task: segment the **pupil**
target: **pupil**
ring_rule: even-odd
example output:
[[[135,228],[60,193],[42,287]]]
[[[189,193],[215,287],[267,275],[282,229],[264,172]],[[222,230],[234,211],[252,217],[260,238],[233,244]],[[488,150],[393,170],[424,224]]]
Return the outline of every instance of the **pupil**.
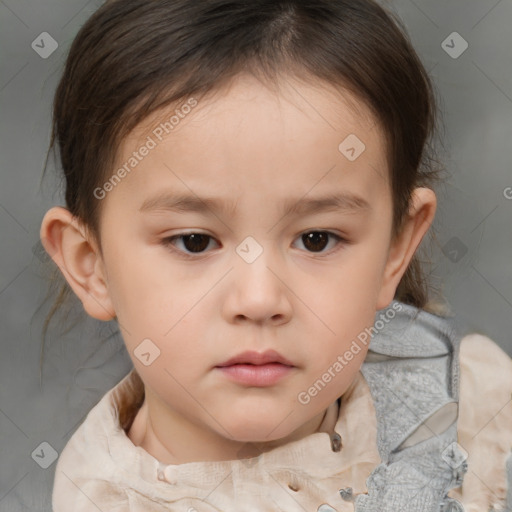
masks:
[[[312,249],[314,250],[316,249],[321,250],[325,247],[327,239],[327,234],[322,232],[312,232],[307,234],[303,235],[303,241],[306,248],[312,248],[308,246],[313,245]],[[320,246],[322,247],[318,247],[318,243]]]
[[[326,233],[322,232],[310,232],[302,236],[305,247],[313,251],[320,251],[324,249],[326,245],[328,237]],[[183,235],[184,246],[191,252],[201,252],[207,248],[209,235],[197,234],[192,234],[188,235]]]
[[[192,234],[188,235],[184,235],[183,240],[185,247],[191,252],[200,252],[205,249],[208,245],[208,235],[198,234]]]

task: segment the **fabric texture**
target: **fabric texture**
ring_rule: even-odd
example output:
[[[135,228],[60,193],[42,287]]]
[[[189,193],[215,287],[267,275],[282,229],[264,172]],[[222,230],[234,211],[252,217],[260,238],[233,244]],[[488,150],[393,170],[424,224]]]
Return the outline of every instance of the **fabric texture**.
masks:
[[[367,358],[348,390],[329,407],[318,431],[304,438],[248,459],[213,462],[194,462],[176,465],[164,465],[139,446],[135,446],[126,434],[144,398],[143,383],[134,369],[101,399],[68,441],[57,462],[52,498],[53,512],[162,512],[166,511],[203,512],[309,511],[313,512],[462,511],[471,512],[512,511],[512,459],[509,455],[512,447],[512,359],[486,335],[474,334],[459,338],[450,321],[394,300],[388,309],[378,312]]]
[[[377,446],[383,462],[373,471],[368,480],[368,495],[358,496],[355,501],[357,512],[409,510],[420,512],[438,512],[441,505],[450,505],[455,510],[463,509],[453,500],[447,499],[447,493],[453,487],[460,484],[467,469],[462,453],[458,448],[456,427],[459,381],[459,339],[451,323],[446,319],[395,301],[381,317],[382,328],[373,336],[369,351],[361,370],[370,387],[375,406],[378,425]],[[424,428],[430,418],[437,412],[447,409],[450,405],[454,406],[438,429]],[[419,437],[418,441],[404,448],[411,435]]]

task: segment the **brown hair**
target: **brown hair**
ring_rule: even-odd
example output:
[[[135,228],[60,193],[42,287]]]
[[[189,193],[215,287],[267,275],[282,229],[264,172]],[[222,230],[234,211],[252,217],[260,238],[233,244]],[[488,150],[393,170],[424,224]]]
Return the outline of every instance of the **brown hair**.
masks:
[[[437,109],[434,88],[398,17],[372,0],[112,0],[107,2],[88,19],[73,41],[54,99],[52,133],[45,168],[50,150],[58,148],[65,181],[66,208],[82,223],[101,249],[100,228],[100,202],[92,192],[111,176],[120,142],[135,126],[162,107],[183,103],[192,95],[198,99],[212,91],[218,91],[240,73],[249,72],[265,79],[267,84],[276,84],[279,77],[291,76],[305,81],[329,84],[353,94],[369,108],[386,136],[387,158],[393,198],[393,236],[397,235],[408,208],[411,191],[418,186],[432,186],[440,177],[441,168],[435,156],[434,137],[437,133]],[[429,298],[429,284],[416,253],[396,290],[395,299],[433,312],[440,311]],[[45,321],[43,332],[43,345],[49,323],[56,311],[74,294],[56,267],[52,280],[60,276],[61,289]]]

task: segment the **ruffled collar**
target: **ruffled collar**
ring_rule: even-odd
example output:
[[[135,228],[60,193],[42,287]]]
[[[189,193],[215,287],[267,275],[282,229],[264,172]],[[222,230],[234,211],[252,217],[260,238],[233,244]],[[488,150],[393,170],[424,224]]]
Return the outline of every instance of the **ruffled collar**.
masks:
[[[173,465],[163,464],[139,446],[135,446],[126,434],[142,401],[144,391],[142,381],[133,368],[130,373],[103,398],[103,406],[108,409],[102,435],[107,435],[110,455],[130,487],[144,494],[157,492],[160,497],[171,502],[185,496],[200,498],[215,488],[215,492],[210,501],[221,508],[228,498],[233,499],[233,489],[242,489],[256,482],[281,485],[297,493],[307,488],[307,502],[312,504],[328,500],[338,505],[337,510],[344,510],[339,495],[339,487],[350,486],[356,492],[366,492],[365,480],[373,468],[381,462],[376,445],[376,427],[373,401],[367,384],[360,371],[343,396],[329,406],[318,431],[301,439],[273,449],[251,458],[238,460],[195,462]]]

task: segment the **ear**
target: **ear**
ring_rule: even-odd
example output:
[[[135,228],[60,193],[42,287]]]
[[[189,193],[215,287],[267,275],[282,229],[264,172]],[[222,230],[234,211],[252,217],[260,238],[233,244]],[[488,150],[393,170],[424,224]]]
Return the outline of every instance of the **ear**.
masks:
[[[393,299],[397,288],[413,256],[432,223],[434,218],[437,204],[435,193],[429,188],[420,187],[413,190],[411,195],[410,206],[400,234],[392,241],[388,252],[388,256],[383,275],[376,308],[381,309],[387,307]]]
[[[115,318],[115,312],[109,295],[102,257],[94,241],[88,238],[82,224],[64,207],[52,207],[44,216],[40,231],[41,242],[47,252],[60,269],[70,286],[81,301],[87,313],[94,318],[106,321]]]

